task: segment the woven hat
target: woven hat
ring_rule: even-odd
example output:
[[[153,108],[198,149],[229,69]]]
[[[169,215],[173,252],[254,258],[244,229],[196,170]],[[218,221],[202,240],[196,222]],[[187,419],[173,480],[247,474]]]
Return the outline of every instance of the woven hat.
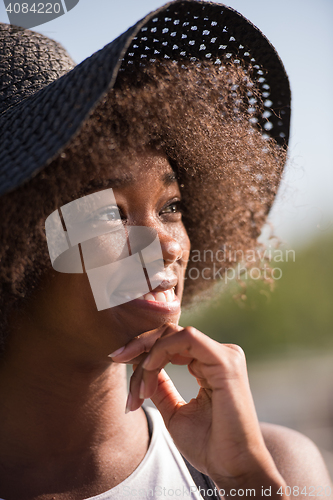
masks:
[[[289,138],[290,110],[290,91],[288,79],[282,63],[274,48],[262,33],[238,12],[222,4],[196,0],[176,0],[152,12],[112,42],[76,66],[61,45],[40,34],[5,24],[0,25],[0,195],[10,192],[28,181],[60,154],[78,132],[106,93],[114,85],[120,66],[138,61],[172,60],[205,61],[209,60],[216,64],[232,60],[234,64],[253,67],[253,77],[260,90],[264,106],[263,112],[255,119],[263,133],[272,138],[281,146],[286,146]]]

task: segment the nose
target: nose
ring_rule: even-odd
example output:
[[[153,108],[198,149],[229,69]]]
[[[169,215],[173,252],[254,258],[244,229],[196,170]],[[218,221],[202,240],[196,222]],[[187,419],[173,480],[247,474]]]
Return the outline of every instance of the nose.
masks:
[[[169,266],[176,261],[182,259],[183,253],[182,247],[179,242],[166,232],[159,232],[158,234],[165,266]]]
[[[178,260],[182,259],[184,254],[182,246],[177,239],[168,232],[162,229],[159,230],[155,227],[151,225],[146,225],[142,226],[127,226],[126,230],[130,254],[133,254],[142,250],[146,247],[150,245],[157,235],[160,244],[164,266],[168,266]],[[152,258],[156,259],[156,253]]]

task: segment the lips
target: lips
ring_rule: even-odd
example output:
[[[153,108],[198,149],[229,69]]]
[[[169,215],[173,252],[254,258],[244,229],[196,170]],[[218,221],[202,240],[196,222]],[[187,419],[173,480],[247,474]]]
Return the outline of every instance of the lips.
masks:
[[[151,314],[154,313],[166,315],[179,316],[181,308],[180,307],[180,300],[177,295],[178,281],[177,279],[173,280],[165,280],[157,287],[153,290],[130,302],[131,306],[137,307],[141,310],[145,310],[150,311]]]

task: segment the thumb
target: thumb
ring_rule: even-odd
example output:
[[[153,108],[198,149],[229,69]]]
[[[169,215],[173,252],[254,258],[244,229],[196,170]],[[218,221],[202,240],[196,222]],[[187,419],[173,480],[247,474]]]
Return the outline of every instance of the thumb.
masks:
[[[185,400],[184,400],[175,387],[172,381],[163,368],[158,375],[158,386],[154,394],[151,398],[152,401],[161,414],[167,428],[169,427],[169,423],[171,419],[180,407],[186,404]]]

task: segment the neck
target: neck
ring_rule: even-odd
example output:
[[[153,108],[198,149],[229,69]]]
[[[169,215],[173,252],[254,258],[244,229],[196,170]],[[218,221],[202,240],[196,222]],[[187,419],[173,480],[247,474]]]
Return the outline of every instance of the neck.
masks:
[[[103,470],[111,477],[110,467],[105,467],[106,462],[110,465],[114,478],[115,462],[111,459],[129,455],[129,467],[119,472],[118,477],[123,479],[129,475],[143,458],[148,444],[148,435],[146,421],[142,410],[125,415],[125,407],[127,394],[125,365],[114,364],[108,358],[90,363],[71,357],[66,349],[60,350],[49,344],[46,336],[38,335],[39,343],[33,342],[33,337],[25,336],[30,341],[17,343],[14,334],[0,366],[0,399],[2,403],[0,410],[0,464],[6,469],[6,475],[10,478],[10,471],[43,467],[41,464],[53,464],[53,471],[60,471],[59,462],[62,470],[76,465],[76,474],[80,463],[89,466],[89,473],[94,470],[94,476],[91,480],[94,485],[89,493],[100,493],[115,483],[98,479],[96,486],[96,477],[100,478]],[[0,489],[0,495],[6,498]],[[0,471],[1,485],[3,483]]]

